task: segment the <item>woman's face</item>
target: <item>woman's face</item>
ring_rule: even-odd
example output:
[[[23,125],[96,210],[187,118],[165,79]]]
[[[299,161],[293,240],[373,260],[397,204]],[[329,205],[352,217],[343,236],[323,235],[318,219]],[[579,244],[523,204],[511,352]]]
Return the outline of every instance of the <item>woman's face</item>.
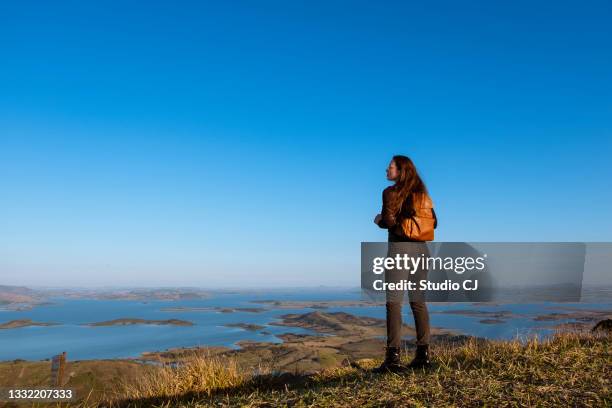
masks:
[[[394,160],[391,160],[388,167],[386,171],[387,179],[391,181],[396,181],[399,176],[399,171]]]

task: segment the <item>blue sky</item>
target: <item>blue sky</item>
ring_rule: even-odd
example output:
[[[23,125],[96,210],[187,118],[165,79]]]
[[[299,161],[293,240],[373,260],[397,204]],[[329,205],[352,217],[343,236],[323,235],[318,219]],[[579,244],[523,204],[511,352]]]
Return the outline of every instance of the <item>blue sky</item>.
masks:
[[[608,2],[363,2],[121,2],[16,2],[2,5],[0,16],[0,283],[34,285],[163,285],[224,286],[358,285],[360,241],[386,241],[386,233],[371,222],[380,207],[386,166],[393,153],[412,157],[431,190],[440,220],[436,238],[441,241],[611,241],[612,117],[612,4]]]

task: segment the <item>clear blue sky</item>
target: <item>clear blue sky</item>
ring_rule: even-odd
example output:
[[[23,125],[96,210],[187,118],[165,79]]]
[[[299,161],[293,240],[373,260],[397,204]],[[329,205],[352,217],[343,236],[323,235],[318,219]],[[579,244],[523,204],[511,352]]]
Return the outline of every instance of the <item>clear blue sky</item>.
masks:
[[[179,285],[212,286],[359,285],[359,242],[386,240],[386,233],[371,222],[380,207],[386,165],[394,153],[412,156],[434,198],[440,220],[438,241],[612,241],[612,5],[609,1],[415,2],[123,2],[15,2],[3,3],[0,18],[0,283],[34,285]]]

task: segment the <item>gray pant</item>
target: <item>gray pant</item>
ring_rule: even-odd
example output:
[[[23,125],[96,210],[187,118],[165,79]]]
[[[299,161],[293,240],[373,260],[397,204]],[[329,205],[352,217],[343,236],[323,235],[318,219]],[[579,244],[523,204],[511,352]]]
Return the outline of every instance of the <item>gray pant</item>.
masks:
[[[402,305],[404,298],[404,290],[386,290],[386,309],[387,347],[401,347],[402,311]],[[409,303],[413,314],[416,332],[416,345],[428,345],[430,338],[430,332],[429,315],[425,299],[425,292],[419,290],[415,291],[409,290],[408,295]],[[398,254],[402,255],[406,254],[411,257],[429,256],[429,252],[426,244],[421,242],[402,243],[389,242],[389,248],[387,256],[394,257]],[[413,281],[418,288],[418,282],[422,279],[427,279],[427,269],[424,267],[420,267],[412,274],[405,270],[389,269],[385,270],[385,282],[399,282],[402,280]]]

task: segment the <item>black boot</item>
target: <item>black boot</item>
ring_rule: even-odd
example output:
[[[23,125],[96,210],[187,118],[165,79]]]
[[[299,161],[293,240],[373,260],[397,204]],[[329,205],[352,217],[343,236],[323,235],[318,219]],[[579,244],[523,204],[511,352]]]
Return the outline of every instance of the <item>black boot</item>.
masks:
[[[381,365],[372,371],[376,373],[391,372],[398,372],[406,369],[406,367],[401,364],[401,355],[399,347],[387,347],[386,350],[385,359]]]
[[[428,345],[417,345],[415,356],[411,363],[409,365],[410,368],[422,368],[431,366],[430,358],[428,349]]]

